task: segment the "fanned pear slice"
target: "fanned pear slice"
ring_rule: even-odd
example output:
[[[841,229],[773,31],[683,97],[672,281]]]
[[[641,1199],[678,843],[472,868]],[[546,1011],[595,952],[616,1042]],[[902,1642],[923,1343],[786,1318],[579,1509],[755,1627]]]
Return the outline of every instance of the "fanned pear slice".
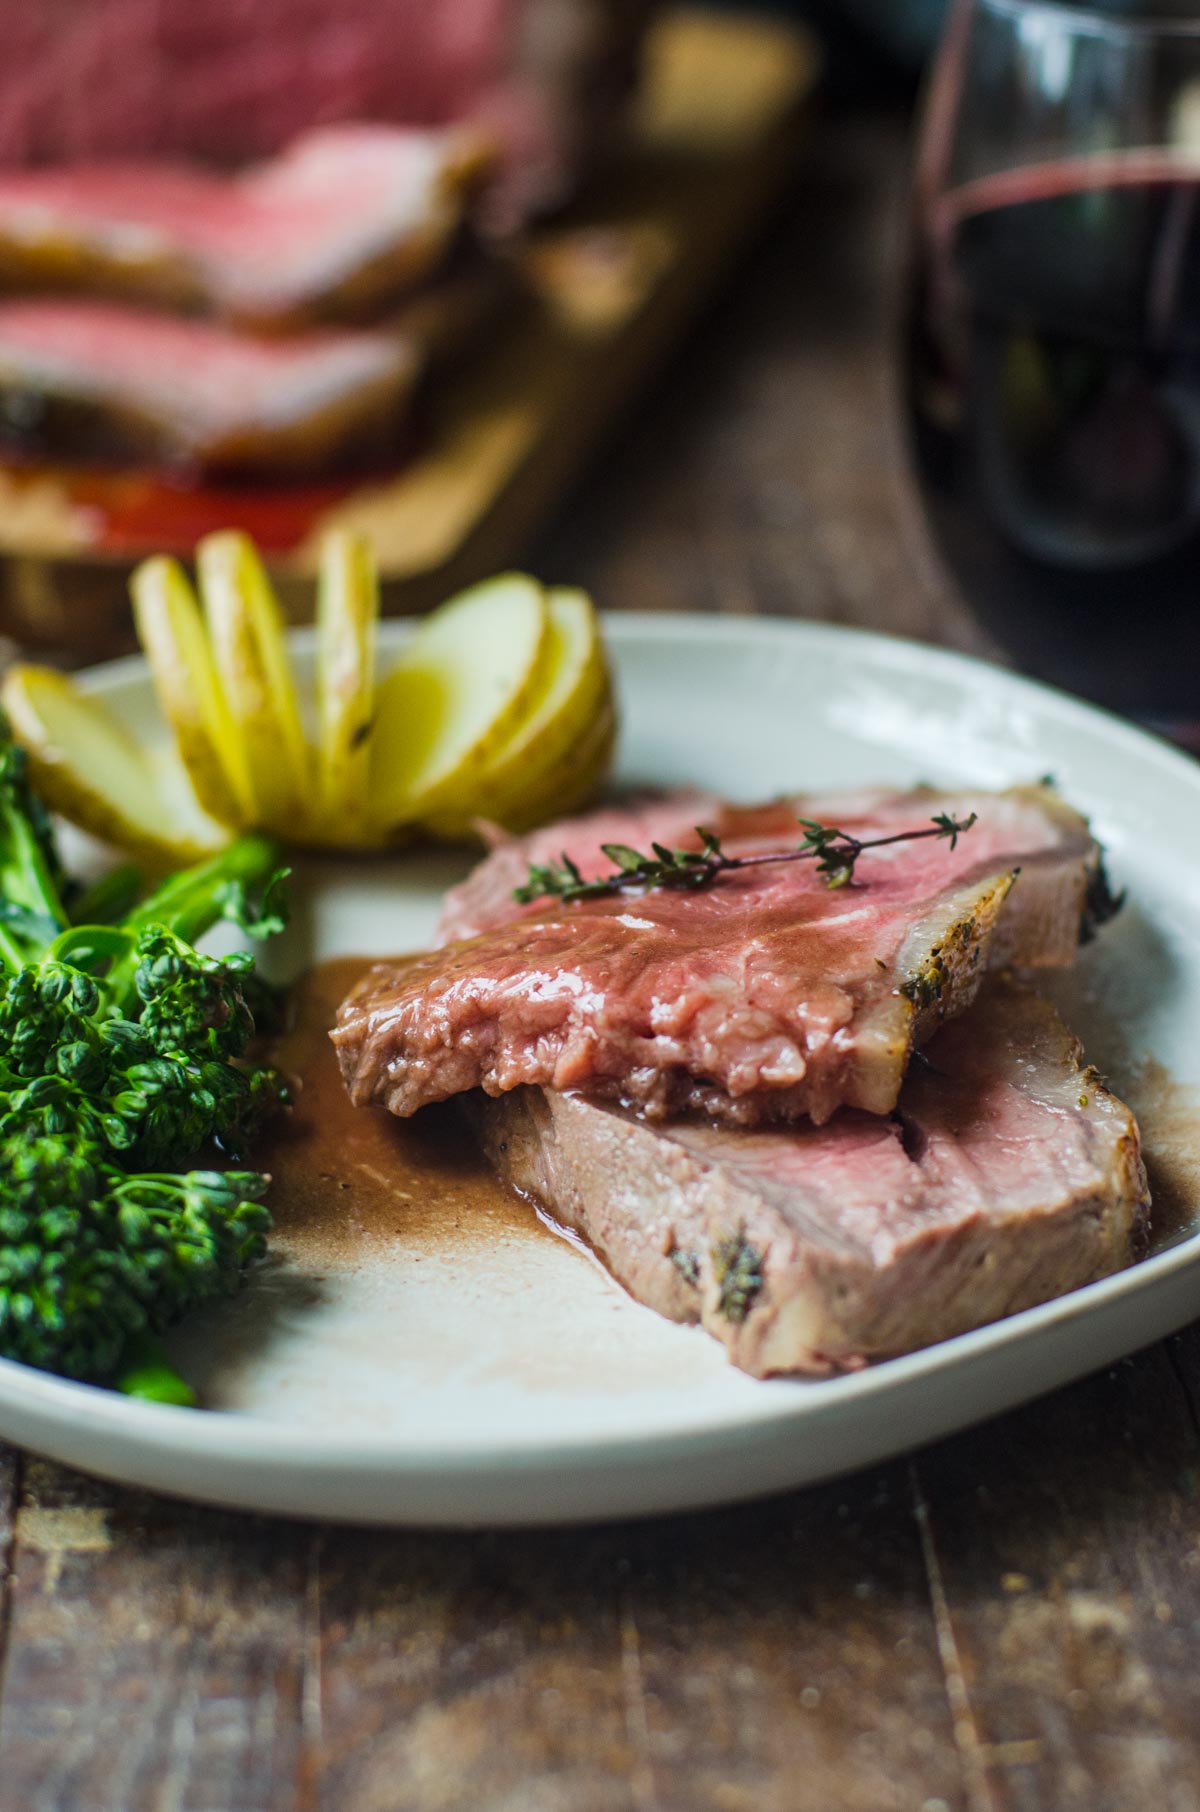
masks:
[[[238,531],[224,531],[206,537],[197,547],[197,572],[215,664],[248,778],[253,804],[253,823],[292,839],[309,827],[312,791],[309,752],[302,725],[293,672],[287,650],[284,616],[256,547],[247,535]]]
[[[542,687],[523,721],[476,778],[469,813],[441,814],[427,821],[427,827],[439,835],[454,838],[470,833],[471,819],[480,817],[509,828],[524,821],[529,806],[548,794],[555,799],[565,781],[572,779],[573,751],[610,705],[611,687],[596,613],[590,597],[582,590],[558,589],[548,592],[549,652]]]
[[[18,742],[27,750],[34,787],[49,807],[90,833],[125,850],[154,867],[177,867],[205,858],[229,843],[230,830],[207,815],[195,797],[186,769],[173,748],[152,751],[137,741],[103,700],[83,692],[66,674],[41,666],[17,664],[5,675],[0,697]]]
[[[609,698],[536,793],[530,792],[501,820],[483,811],[436,817],[421,827],[443,840],[455,842],[488,840],[487,829],[497,824],[518,835],[544,823],[573,814],[595,798],[610,770],[617,741],[618,721],[614,703]]]
[[[371,784],[373,825],[383,834],[436,813],[474,809],[475,787],[481,772],[522,723],[540,692],[550,653],[550,616],[543,589],[527,575],[508,574],[483,582],[443,604],[421,623],[377,693]]]
[[[546,822],[571,815],[593,799],[611,769],[618,732],[618,717],[611,697],[555,769],[543,790],[527,796],[506,821],[506,828],[522,833]]]
[[[317,809],[322,838],[333,844],[363,843],[367,833],[379,593],[376,566],[368,543],[359,535],[339,531],[329,536],[322,549],[316,609]]]
[[[192,586],[176,559],[156,556],[141,563],[133,573],[130,584],[136,630],[154,680],[157,696],[201,806],[218,821],[241,828],[254,820],[255,807],[241,741],[235,729],[214,662],[206,630]]]

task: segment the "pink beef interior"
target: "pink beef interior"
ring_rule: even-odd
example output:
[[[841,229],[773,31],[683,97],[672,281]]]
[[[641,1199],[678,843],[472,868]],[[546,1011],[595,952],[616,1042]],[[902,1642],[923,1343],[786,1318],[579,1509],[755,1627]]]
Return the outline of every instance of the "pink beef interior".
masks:
[[[990,958],[1049,965],[1073,960],[1087,875],[1097,851],[1084,822],[1045,788],[998,794],[877,794],[835,799],[804,798],[747,810],[693,794],[634,810],[602,812],[501,846],[447,902],[439,951],[373,970],[343,1007],[334,1036],[354,1099],[379,1100],[401,1115],[475,1086],[495,1095],[528,1083],[615,1098],[657,1116],[694,1109],[735,1125],[810,1115],[823,1122],[843,1103],[886,1113],[895,1103],[913,1038],[968,1003]],[[865,839],[928,825],[934,811],[964,817],[975,809],[979,823],[952,848],[948,840],[903,843],[863,855],[852,887],[831,891],[808,861],[730,873],[708,888],[516,906],[511,896],[531,864],[566,850],[589,876],[611,868],[600,843],[698,847],[697,823],[715,830],[729,854],[749,855],[798,842],[798,816],[835,823]],[[918,986],[930,976],[942,978],[927,1001]]]
[[[895,1119],[845,1111],[826,1124],[740,1132],[688,1120],[660,1126],[586,1098],[525,1089],[495,1100],[472,1096],[468,1108],[496,1170],[566,1226],[582,1234],[637,1299],[678,1320],[703,1322],[741,1367],[757,1373],[840,1369],[918,1348],[1075,1288],[1130,1262],[1144,1229],[1147,1195],[1134,1116],[1081,1065],[1078,1043],[1048,1005],[1029,992],[992,983],[969,1013],[941,1030],[928,1046],[929,1064],[909,1072]]]
[[[98,164],[0,172],[0,242],[15,270],[43,244],[70,245],[133,292],[143,272],[163,285],[172,282],[179,299],[250,317],[319,303],[328,290],[386,255],[399,269],[407,251],[411,277],[420,277],[442,248],[461,211],[454,161],[468,149],[455,135],[390,127],[342,126],[308,134],[273,161],[231,178],[190,165],[153,161]]]
[[[0,301],[0,387],[67,402],[76,408],[139,421],[148,444],[165,457],[199,465],[220,464],[257,447],[265,465],[277,454],[282,462],[323,432],[323,424],[358,423],[369,415],[398,416],[416,374],[414,349],[402,338],[380,331],[329,330],[267,341],[214,324],[104,303],[12,299]]]
[[[352,120],[431,125],[473,121],[497,132],[508,149],[512,208],[551,197],[560,186],[582,128],[623,61],[645,7],[640,0],[344,0],[51,0],[0,0],[0,164],[20,165],[150,156],[196,157],[230,165],[267,156],[312,127]]]
[[[311,125],[357,117],[440,124],[486,105],[512,72],[522,8],[515,0],[456,0],[449,6],[422,0],[285,0],[252,7],[236,0],[61,0],[43,6],[5,0],[0,11],[5,43],[0,114],[0,156],[9,163],[167,151],[231,159],[266,155]]]

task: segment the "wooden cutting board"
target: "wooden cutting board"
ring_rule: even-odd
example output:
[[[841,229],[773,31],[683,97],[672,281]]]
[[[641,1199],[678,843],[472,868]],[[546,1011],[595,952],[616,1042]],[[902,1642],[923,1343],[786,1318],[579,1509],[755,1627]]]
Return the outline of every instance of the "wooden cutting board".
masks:
[[[668,10],[650,32],[632,118],[624,143],[568,214],[534,235],[522,260],[530,294],[498,318],[489,337],[438,387],[422,452],[394,474],[340,494],[333,487],[317,498],[292,545],[277,546],[270,556],[289,610],[308,615],[314,559],[322,535],[332,526],[357,526],[375,542],[389,611],[420,611],[469,581],[512,562],[684,326],[703,305],[791,171],[819,61],[808,35],[780,21],[686,9]],[[125,582],[132,559],[184,541],[188,510],[143,508],[134,529],[115,537],[95,499],[52,470],[19,474],[0,468],[0,603],[5,631],[23,641],[54,645],[81,660],[129,643]],[[239,520],[238,492],[222,496],[226,526]]]

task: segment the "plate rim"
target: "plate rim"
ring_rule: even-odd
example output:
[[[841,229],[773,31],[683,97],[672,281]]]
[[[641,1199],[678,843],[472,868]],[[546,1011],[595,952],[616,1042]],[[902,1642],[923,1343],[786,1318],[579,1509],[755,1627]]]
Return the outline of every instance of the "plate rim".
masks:
[[[0,1358],[0,1418],[45,1416],[49,1435],[82,1423],[116,1438],[142,1463],[175,1457],[220,1462],[239,1477],[208,1492],[189,1485],[185,1495],[303,1515],[322,1515],[321,1507],[281,1504],[251,1483],[264,1469],[380,1486],[543,1475],[604,1460],[617,1468],[644,1462],[651,1449],[660,1466],[724,1448],[739,1434],[752,1444],[775,1433],[783,1441],[816,1418],[836,1417],[845,1406],[880,1403],[894,1391],[944,1373],[1002,1364],[1005,1351],[1062,1334],[1075,1322],[1109,1309],[1111,1317],[1168,1278],[1178,1283],[1200,1267],[1200,1228],[1109,1278],[927,1348],[837,1378],[766,1380],[760,1401],[714,1408],[680,1422],[678,1407],[668,1408],[662,1425],[643,1419],[629,1436],[602,1425],[569,1437],[508,1430],[501,1449],[479,1440],[406,1438],[402,1432],[341,1434],[248,1411],[195,1411],[140,1402]],[[941,673],[969,691],[972,681],[1053,716],[1067,728],[1083,729],[1172,775],[1200,796],[1200,763],[1141,728],[1076,696],[970,654],[880,632],[792,618],[741,617],[691,612],[608,612],[602,618],[610,647],[652,643],[769,644],[794,640],[829,649],[833,657],[897,671]],[[105,692],[150,681],[145,656],[133,654],[87,668],[74,676],[90,691]],[[697,1507],[763,1489],[751,1483],[744,1493],[735,1479],[723,1489],[689,1493],[684,1501]],[[381,649],[401,643],[420,619],[391,617],[380,624]],[[1020,1403],[1094,1367],[1086,1362],[1010,1399]],[[401,1501],[388,1513],[336,1510],[359,1521],[412,1521]],[[301,650],[316,643],[312,626],[291,626],[288,639]],[[483,1520],[514,1522],[559,1520],[532,1515],[488,1515]],[[438,1523],[477,1522],[478,1516],[438,1513]],[[941,1432],[978,1418],[969,1406]],[[1188,1308],[1161,1330],[1164,1335],[1195,1313]],[[901,1431],[893,1452],[910,1444]],[[135,1478],[126,1467],[111,1476]]]

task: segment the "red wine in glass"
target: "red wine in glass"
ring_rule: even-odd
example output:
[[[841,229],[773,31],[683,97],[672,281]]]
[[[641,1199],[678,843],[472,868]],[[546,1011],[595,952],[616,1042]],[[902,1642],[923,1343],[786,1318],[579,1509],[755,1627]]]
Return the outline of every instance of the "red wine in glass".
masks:
[[[1164,723],[1200,721],[1200,166],[1160,152],[1135,150],[1008,168],[940,191],[920,217],[905,313],[904,383],[917,470],[935,537],[973,608],[1020,666],[1108,705]]]

